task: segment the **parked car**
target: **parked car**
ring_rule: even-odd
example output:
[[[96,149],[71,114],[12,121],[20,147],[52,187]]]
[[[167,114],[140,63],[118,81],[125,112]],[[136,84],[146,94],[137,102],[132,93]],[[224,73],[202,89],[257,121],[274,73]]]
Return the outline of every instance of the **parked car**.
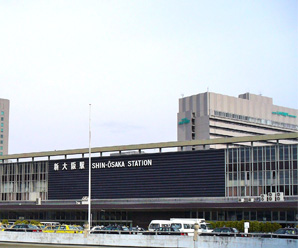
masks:
[[[233,235],[239,233],[239,232],[236,228],[230,227],[218,227],[216,228],[212,231],[213,236],[214,235],[221,235],[219,236]]]
[[[83,233],[83,231],[78,229],[79,228],[69,225],[62,225],[58,226],[54,226],[54,227],[49,226],[44,229],[43,232],[48,233]]]
[[[42,232],[42,230],[38,227],[34,225],[28,224],[19,224],[12,226],[12,228],[6,229],[4,229],[4,231],[19,232]]]
[[[291,235],[298,235],[298,229],[296,228],[282,228],[278,229],[278,230],[274,232],[274,234],[278,234]]]
[[[109,226],[101,227],[102,226],[91,228],[93,229],[89,232],[92,234],[102,234],[106,233],[113,234],[119,234],[119,231],[122,234],[129,234],[129,230],[126,226],[116,225],[107,225]]]
[[[178,228],[174,227],[161,227],[157,229],[156,228],[155,233],[158,235],[188,235],[187,233],[183,232],[181,232]]]

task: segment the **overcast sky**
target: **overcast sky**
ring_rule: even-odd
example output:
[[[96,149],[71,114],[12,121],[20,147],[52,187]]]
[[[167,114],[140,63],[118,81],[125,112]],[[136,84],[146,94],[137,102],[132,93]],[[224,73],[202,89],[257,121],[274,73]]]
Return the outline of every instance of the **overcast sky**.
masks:
[[[208,91],[234,96],[247,92],[272,97],[274,104],[298,109],[298,16],[298,0],[240,0],[205,1],[193,0],[112,0],[26,1],[0,0],[0,98],[10,99],[10,133],[9,154],[19,153],[84,148],[89,147],[89,104],[92,104],[91,113],[92,147],[172,141],[177,140],[177,123],[178,101],[181,95],[188,96]]]

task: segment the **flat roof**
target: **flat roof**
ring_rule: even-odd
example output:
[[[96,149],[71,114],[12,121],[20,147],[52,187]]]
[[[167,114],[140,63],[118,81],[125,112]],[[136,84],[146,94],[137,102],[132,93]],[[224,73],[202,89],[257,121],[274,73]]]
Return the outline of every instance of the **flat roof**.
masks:
[[[140,151],[148,149],[160,149],[160,151],[165,148],[181,148],[191,146],[197,146],[220,145],[226,145],[244,143],[265,142],[273,141],[277,143],[282,140],[292,140],[298,143],[298,135],[297,131],[292,133],[273,134],[267,135],[247,136],[241,137],[221,138],[205,140],[178,141],[167,142],[153,143],[144,144],[126,145],[119,146],[97,147],[91,148],[91,153],[116,152],[120,153],[126,151],[136,150]],[[45,157],[58,156],[76,155],[89,153],[89,148],[81,148],[83,149],[60,150],[39,152],[25,153],[13,154],[0,156],[0,160],[17,159]]]

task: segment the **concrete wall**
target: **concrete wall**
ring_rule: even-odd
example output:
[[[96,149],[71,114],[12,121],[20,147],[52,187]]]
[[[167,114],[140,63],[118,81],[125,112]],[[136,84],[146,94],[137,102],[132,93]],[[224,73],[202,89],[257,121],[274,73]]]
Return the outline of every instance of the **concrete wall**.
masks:
[[[197,241],[193,241],[193,237],[187,236],[157,235],[133,235],[101,234],[94,234],[84,237],[84,234],[66,234],[44,233],[30,233],[8,232],[0,232],[0,242],[14,242],[45,244],[82,245],[86,246],[90,245],[118,247],[148,247],[162,247],[171,248],[175,247],[180,248],[247,248],[255,247],[262,248],[297,248],[298,244],[298,240],[292,239],[251,238],[241,237],[227,237],[205,236],[199,236]]]

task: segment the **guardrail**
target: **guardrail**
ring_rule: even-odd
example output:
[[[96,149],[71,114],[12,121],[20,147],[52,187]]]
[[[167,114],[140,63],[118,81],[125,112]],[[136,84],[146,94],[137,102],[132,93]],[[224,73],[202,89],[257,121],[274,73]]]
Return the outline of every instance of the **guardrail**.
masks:
[[[251,237],[266,238],[279,238],[294,239],[298,239],[298,235],[290,234],[284,234],[266,233],[226,233],[213,232],[209,233],[202,233],[199,235],[204,236],[220,236],[239,237],[243,237],[247,238]]]
[[[298,235],[286,234],[263,233],[226,233],[212,232],[210,233],[205,232],[201,233],[198,233],[199,236],[213,236],[230,237],[234,237],[253,238],[251,237],[258,238],[273,238],[294,239],[298,239]],[[94,235],[101,234],[115,234],[122,235],[126,234],[137,235],[172,235],[193,236],[194,233],[179,232],[171,231],[142,231],[110,230],[99,230],[95,231],[91,231],[90,234]]]

